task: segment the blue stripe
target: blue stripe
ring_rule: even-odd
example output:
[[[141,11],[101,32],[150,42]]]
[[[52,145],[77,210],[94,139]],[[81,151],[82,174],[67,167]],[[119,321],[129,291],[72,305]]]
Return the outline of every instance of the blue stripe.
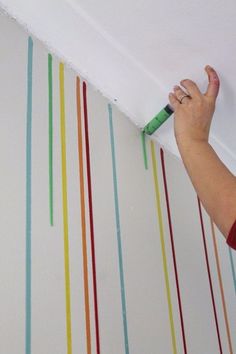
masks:
[[[128,329],[127,322],[126,305],[125,288],[124,279],[123,262],[122,251],[121,232],[120,223],[119,208],[118,191],[117,182],[116,163],[115,150],[114,133],[113,128],[112,109],[111,104],[108,104],[109,119],[110,133],[111,148],[112,158],[113,180],[114,195],[116,220],[116,228],[118,248],[119,266],[120,280],[121,292],[122,310],[123,322],[124,334],[125,354],[129,354]]]
[[[27,84],[27,128],[26,135],[26,295],[25,302],[26,307],[25,330],[25,354],[31,354],[31,154],[32,132],[32,73],[33,51],[33,42],[31,36],[28,39],[28,61]]]
[[[234,265],[233,256],[231,248],[229,246],[228,250],[229,248],[229,254],[231,265],[232,274],[234,283],[235,295],[236,293],[236,277]]]

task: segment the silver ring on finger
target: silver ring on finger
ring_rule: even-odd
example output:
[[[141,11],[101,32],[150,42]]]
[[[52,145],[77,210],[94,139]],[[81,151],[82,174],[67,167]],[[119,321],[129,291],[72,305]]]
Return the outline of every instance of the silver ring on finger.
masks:
[[[191,96],[187,94],[183,95],[179,98],[179,102],[182,104],[183,99],[186,98],[191,98]]]

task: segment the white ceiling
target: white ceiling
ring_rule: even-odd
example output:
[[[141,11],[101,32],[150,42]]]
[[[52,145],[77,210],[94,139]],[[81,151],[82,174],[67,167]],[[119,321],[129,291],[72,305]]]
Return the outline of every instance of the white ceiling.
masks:
[[[195,80],[202,90],[206,90],[207,80],[204,67],[207,63],[215,67],[221,77],[221,88],[214,120],[213,119],[210,141],[225,163],[236,173],[236,79],[236,69],[234,58],[236,51],[236,0],[178,0],[122,0],[116,1],[110,0],[32,0],[0,0],[0,6],[49,47],[51,51],[58,55],[116,104],[141,128],[168,102],[168,93],[181,79],[188,78]],[[171,119],[154,134],[159,142],[174,153],[178,155],[173,132],[173,119]]]

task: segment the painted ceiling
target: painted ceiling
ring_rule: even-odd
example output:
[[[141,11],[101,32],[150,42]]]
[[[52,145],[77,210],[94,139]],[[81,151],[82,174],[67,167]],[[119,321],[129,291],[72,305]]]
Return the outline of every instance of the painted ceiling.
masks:
[[[236,174],[236,69],[234,58],[236,51],[236,2],[232,0],[199,0],[195,1],[183,0],[176,1],[146,0],[99,0],[32,0],[0,0],[0,6],[47,46],[55,54],[67,63],[120,108],[141,129],[168,101],[168,94],[180,80],[189,78],[195,81],[204,93],[207,86],[207,78],[204,68],[207,63],[217,70],[221,80],[221,86],[211,130],[210,142],[227,166]],[[173,117],[155,133],[155,138],[170,151],[178,155],[173,129]]]

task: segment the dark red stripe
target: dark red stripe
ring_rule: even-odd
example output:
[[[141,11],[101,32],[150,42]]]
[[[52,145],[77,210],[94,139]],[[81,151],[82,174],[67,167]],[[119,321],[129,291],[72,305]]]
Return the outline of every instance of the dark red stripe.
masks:
[[[92,268],[93,287],[94,293],[94,303],[95,319],[96,341],[97,354],[100,354],[100,348],[99,327],[98,309],[97,292],[96,268],[95,246],[94,237],[94,227],[93,214],[92,191],[91,179],[90,156],[89,136],[88,123],[87,100],[87,95],[86,84],[87,83],[83,82],[83,96],[84,116],[85,138],[86,155],[87,169],[88,194],[89,210],[90,231],[91,241]]]
[[[178,275],[176,258],[175,251],[174,239],[173,234],[171,217],[169,200],[168,193],[167,182],[165,166],[164,155],[163,149],[161,147],[160,152],[161,156],[162,170],[164,183],[166,202],[168,215],[168,219],[170,235],[171,242],[172,254],[174,266],[175,277],[177,293],[178,300],[179,310],[181,325],[183,343],[184,349],[184,353],[187,354],[187,348],[185,335],[184,324],[182,308],[180,292],[179,286]]]
[[[219,348],[221,354],[223,353],[222,351],[222,347],[221,342],[219,329],[217,315],[215,303],[214,294],[213,289],[211,276],[209,262],[208,257],[208,253],[207,249],[205,233],[203,219],[202,214],[201,205],[199,197],[197,197],[198,201],[199,212],[201,224],[202,233],[203,239],[204,249],[206,261],[208,275],[210,288],[211,295],[213,308],[215,321],[217,334],[218,338]]]

